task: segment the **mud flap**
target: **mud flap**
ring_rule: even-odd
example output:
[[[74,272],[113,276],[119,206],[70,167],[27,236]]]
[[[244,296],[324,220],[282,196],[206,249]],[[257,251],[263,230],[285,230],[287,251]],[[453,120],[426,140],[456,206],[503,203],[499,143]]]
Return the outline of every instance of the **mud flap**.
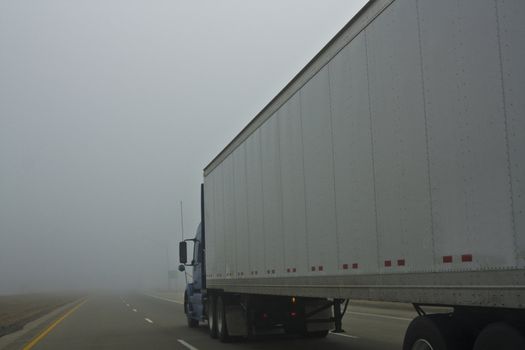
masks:
[[[332,304],[327,304],[327,300],[320,300],[316,301],[312,301],[305,305],[305,314],[313,313],[305,320],[307,332],[313,332],[331,330],[334,326],[334,321],[332,313],[332,307],[327,307],[323,308],[323,306],[327,306]]]
[[[230,336],[241,336],[245,337],[248,336],[248,329],[247,324],[246,313],[241,305],[226,305],[225,307],[226,319],[228,328],[228,332]]]

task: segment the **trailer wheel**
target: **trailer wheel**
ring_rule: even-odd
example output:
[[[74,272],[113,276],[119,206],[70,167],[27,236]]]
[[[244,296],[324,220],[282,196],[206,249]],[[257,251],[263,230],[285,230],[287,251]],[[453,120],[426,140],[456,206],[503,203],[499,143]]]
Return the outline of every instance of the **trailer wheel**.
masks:
[[[508,324],[501,322],[490,324],[483,329],[476,339],[474,346],[474,350],[491,350],[495,349],[502,350],[512,350],[525,349],[525,337],[523,333],[514,327]]]
[[[217,320],[216,303],[216,299],[213,295],[209,295],[208,300],[208,325],[209,331],[211,338],[217,338]]]
[[[452,350],[461,349],[457,336],[458,328],[454,329],[455,328],[449,314],[437,314],[433,315],[429,315],[416,317],[410,324],[406,332],[403,344],[403,350]]]
[[[221,342],[228,342],[230,339],[228,333],[225,308],[223,297],[219,296],[218,298],[217,296],[216,312],[217,318],[217,333],[218,337]]]

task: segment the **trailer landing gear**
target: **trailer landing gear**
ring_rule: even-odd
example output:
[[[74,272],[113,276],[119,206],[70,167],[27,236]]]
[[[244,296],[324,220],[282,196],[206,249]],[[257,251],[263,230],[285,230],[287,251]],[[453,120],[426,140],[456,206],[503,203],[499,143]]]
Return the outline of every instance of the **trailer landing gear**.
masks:
[[[334,317],[335,329],[331,331],[334,333],[342,333],[346,332],[342,328],[342,319],[346,311],[348,306],[349,300],[341,299],[334,299],[333,303],[334,313]],[[344,302],[344,308],[345,309],[341,310],[341,306]]]

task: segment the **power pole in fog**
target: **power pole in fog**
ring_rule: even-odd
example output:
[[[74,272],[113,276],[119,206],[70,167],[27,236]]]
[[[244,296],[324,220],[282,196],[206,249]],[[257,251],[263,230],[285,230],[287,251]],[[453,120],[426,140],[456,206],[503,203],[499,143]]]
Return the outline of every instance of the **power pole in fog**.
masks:
[[[181,235],[183,241],[184,239],[184,233],[183,216],[183,203],[184,202],[180,201],[180,207],[181,223]]]
[[[167,267],[168,283],[167,287],[168,291],[171,290],[171,285],[170,268],[169,251],[169,242],[168,240],[166,247],[166,263]]]

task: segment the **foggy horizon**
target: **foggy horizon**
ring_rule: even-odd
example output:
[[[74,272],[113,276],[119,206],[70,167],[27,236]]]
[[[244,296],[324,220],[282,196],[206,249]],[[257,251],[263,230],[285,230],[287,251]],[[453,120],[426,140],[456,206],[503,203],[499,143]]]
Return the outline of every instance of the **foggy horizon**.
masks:
[[[0,4],[0,294],[10,294],[89,289],[167,289],[167,269],[176,270],[178,263],[177,243],[182,238],[179,202],[183,202],[185,238],[193,237],[200,218],[200,189],[202,170],[355,14],[367,2],[335,0],[325,3],[295,0],[250,3],[238,0],[220,2],[140,1],[55,1],[5,1]],[[183,274],[173,281],[170,288],[183,288]]]

